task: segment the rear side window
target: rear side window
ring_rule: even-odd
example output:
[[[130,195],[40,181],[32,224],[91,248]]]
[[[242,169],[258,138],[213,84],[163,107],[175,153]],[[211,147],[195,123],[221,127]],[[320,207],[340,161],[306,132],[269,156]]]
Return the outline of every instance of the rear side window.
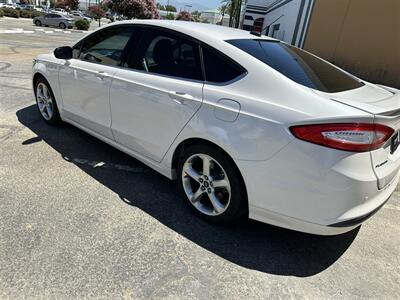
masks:
[[[226,41],[258,59],[281,73],[292,80],[307,87],[325,92],[331,93],[354,89],[363,86],[363,83],[337,68],[307,52],[292,46],[280,42],[264,40],[240,39]]]
[[[122,27],[116,26],[95,33],[83,41],[83,44],[79,54],[79,58],[86,61],[102,64],[106,65],[115,66],[120,64],[123,52],[128,42],[134,31],[134,27]]]
[[[240,76],[246,72],[243,68],[234,62],[213,50],[212,50],[207,47],[202,48],[203,57],[206,79],[206,81],[210,82],[219,83],[224,83],[232,80]]]

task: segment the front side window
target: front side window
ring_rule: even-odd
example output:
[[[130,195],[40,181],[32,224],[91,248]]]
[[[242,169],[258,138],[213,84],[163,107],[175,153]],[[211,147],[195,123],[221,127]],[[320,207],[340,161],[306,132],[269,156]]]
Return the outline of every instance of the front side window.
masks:
[[[295,82],[310,88],[330,93],[339,92],[358,88],[364,85],[363,83],[339,69],[311,54],[298,48],[276,41],[266,40],[239,39],[226,41],[263,62]]]
[[[107,65],[116,66],[120,64],[121,62],[123,52],[128,42],[134,31],[134,27],[112,27],[95,33],[84,40],[79,55],[79,59],[87,61]]]
[[[196,43],[170,33],[155,29],[147,29],[144,34],[139,46],[127,63],[127,67],[134,69],[157,74],[195,80],[202,80],[202,74],[199,53],[199,48]]]

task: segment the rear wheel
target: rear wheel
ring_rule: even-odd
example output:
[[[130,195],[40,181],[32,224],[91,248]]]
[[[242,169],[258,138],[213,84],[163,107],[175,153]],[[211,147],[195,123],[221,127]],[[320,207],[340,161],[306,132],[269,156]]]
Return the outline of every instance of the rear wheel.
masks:
[[[65,28],[67,27],[65,23],[60,23],[59,26],[59,28],[63,29],[67,29]]]
[[[208,221],[216,223],[228,223],[239,219],[246,214],[248,209],[245,189],[241,175],[231,159],[223,152],[213,147],[206,145],[194,145],[185,150],[179,162],[178,173],[179,188],[189,204],[199,216]]]
[[[36,26],[41,26],[42,24],[40,20],[36,20],[35,23]]]
[[[39,78],[35,83],[35,95],[38,109],[42,117],[45,122],[51,125],[55,125],[60,124],[61,120],[56,102],[52,91],[47,81],[43,78]]]

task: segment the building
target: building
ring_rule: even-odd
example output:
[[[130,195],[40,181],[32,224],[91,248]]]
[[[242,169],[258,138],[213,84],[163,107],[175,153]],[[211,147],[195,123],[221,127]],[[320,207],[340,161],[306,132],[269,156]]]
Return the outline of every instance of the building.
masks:
[[[167,11],[163,10],[158,10],[159,15],[161,19],[165,19],[169,16],[167,15],[172,15],[175,19],[178,14],[178,12]]]
[[[223,17],[221,13],[218,9],[214,9],[212,10],[206,10],[201,12],[200,19],[203,22],[205,22],[213,24],[220,24],[221,20],[223,20],[223,21],[222,25],[227,26],[229,25],[229,15],[225,13]]]
[[[314,1],[315,0],[248,0],[244,14],[243,29],[251,31],[254,30],[287,42],[299,47],[303,46],[307,27]]]
[[[243,29],[257,31],[279,39],[316,54],[367,80],[392,86],[400,87],[400,0],[394,0],[261,0],[248,0],[245,9],[244,16]]]

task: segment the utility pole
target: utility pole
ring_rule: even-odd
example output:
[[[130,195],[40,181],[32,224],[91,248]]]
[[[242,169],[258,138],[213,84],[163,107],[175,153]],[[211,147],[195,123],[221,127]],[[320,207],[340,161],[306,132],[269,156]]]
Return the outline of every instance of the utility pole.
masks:
[[[99,4],[100,6],[100,0],[96,0],[97,7],[98,13],[100,9]],[[98,17],[99,27],[101,26],[101,17],[99,13]]]

